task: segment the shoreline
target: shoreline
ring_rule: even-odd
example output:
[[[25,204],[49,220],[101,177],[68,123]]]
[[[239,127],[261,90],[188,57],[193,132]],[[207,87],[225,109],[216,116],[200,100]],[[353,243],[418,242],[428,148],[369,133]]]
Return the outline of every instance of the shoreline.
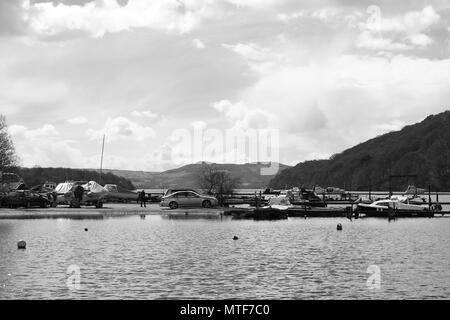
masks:
[[[140,216],[143,218],[148,215],[157,215],[170,219],[221,218],[227,216],[231,216],[233,212],[242,213],[248,212],[249,208],[231,207],[199,208],[185,208],[171,209],[159,206],[159,204],[152,203],[148,204],[146,208],[142,208],[137,204],[128,204],[108,203],[102,208],[91,207],[71,208],[67,205],[54,208],[32,208],[28,209],[22,208],[13,209],[5,208],[0,208],[0,220],[27,219],[29,220],[38,219],[104,219],[117,217]],[[334,210],[324,210],[318,209],[305,211],[301,208],[288,210],[290,217],[299,217],[303,218],[305,215],[310,218],[318,217],[323,218],[347,217],[346,211],[344,207],[335,207]],[[435,212],[433,217],[450,216],[450,212],[445,210],[441,212]],[[423,217],[423,214],[417,214],[410,217]]]
[[[199,209],[192,209],[188,208],[171,210],[163,208],[156,204],[148,204],[146,208],[142,208],[138,205],[130,204],[118,204],[110,203],[102,208],[89,207],[75,208],[70,208],[67,206],[62,206],[54,208],[34,208],[28,209],[20,208],[16,209],[0,208],[0,220],[11,219],[57,219],[61,218],[74,219],[100,219],[114,217],[116,217],[150,215],[177,216],[186,215],[186,213],[194,213],[197,215],[213,216],[215,215],[219,216],[225,212],[222,208],[201,209],[203,210],[199,213]]]

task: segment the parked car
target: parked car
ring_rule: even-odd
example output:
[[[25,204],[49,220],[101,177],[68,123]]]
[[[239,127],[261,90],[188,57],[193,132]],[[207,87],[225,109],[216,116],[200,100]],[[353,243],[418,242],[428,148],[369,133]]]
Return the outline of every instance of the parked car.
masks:
[[[190,191],[197,193],[198,193],[198,191],[193,189],[168,189],[164,192],[163,196],[167,196],[176,192],[183,191],[183,192]]]
[[[214,197],[205,195],[200,195],[198,192],[190,191],[178,191],[162,197],[161,201],[160,206],[164,207],[168,207],[171,209],[175,209],[179,207],[200,207],[207,208],[219,205],[218,204],[218,200]]]
[[[5,206],[12,208],[23,207],[27,208],[36,207],[46,208],[52,205],[52,201],[45,195],[33,192],[29,190],[17,190],[9,193],[3,198],[3,202]]]

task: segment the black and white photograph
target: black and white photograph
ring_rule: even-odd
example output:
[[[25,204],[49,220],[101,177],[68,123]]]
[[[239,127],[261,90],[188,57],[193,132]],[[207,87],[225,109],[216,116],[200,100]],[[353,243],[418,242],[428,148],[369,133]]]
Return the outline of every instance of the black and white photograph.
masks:
[[[175,302],[168,310],[167,319],[222,318],[237,316],[275,317],[279,309],[271,302],[318,300],[449,300],[450,289],[450,0],[0,0],[0,300],[135,300]]]

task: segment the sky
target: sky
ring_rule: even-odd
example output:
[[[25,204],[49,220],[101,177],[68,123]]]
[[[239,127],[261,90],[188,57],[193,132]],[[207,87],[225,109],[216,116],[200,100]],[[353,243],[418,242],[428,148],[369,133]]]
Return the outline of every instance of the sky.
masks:
[[[100,167],[102,136],[106,135],[103,168],[160,171],[197,161],[238,162],[276,160],[291,166],[306,160],[325,158],[366,140],[420,121],[429,115],[450,109],[450,0],[404,0],[400,1],[332,0],[75,0],[56,1],[0,0],[0,113],[6,116],[10,133],[23,166],[94,168]],[[194,146],[196,132],[208,132],[225,139],[227,130],[238,130],[251,134],[269,130],[276,133],[277,156],[234,157],[239,151],[227,149],[215,139],[203,141],[204,145],[221,145],[209,154]],[[176,150],[187,145],[187,154]]]

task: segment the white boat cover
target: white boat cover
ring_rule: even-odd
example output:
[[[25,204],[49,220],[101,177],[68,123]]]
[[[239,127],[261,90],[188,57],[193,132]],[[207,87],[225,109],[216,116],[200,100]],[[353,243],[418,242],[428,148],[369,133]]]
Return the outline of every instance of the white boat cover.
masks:
[[[291,205],[291,204],[288,197],[284,195],[281,195],[277,197],[273,197],[269,199],[269,203],[268,204],[269,206],[278,205],[282,205],[287,206]]]
[[[113,184],[105,184],[104,188],[109,192],[113,192],[117,193],[119,192],[118,189],[117,185]]]
[[[407,196],[396,195],[392,195],[390,199],[392,200],[396,200],[401,202],[405,202],[409,199],[408,198]]]
[[[89,192],[94,193],[106,193],[109,191],[95,181],[90,181],[86,184],[81,186]]]
[[[82,186],[87,192],[99,194],[105,193],[109,192],[105,188],[96,182],[94,181],[90,181]],[[73,188],[75,184],[74,182],[66,182],[58,184],[55,190],[58,194],[64,194],[73,191]]]
[[[72,182],[63,182],[65,183],[60,183],[56,186],[55,191],[56,192],[59,194],[63,194],[67,193],[71,191],[74,185],[74,183]]]

